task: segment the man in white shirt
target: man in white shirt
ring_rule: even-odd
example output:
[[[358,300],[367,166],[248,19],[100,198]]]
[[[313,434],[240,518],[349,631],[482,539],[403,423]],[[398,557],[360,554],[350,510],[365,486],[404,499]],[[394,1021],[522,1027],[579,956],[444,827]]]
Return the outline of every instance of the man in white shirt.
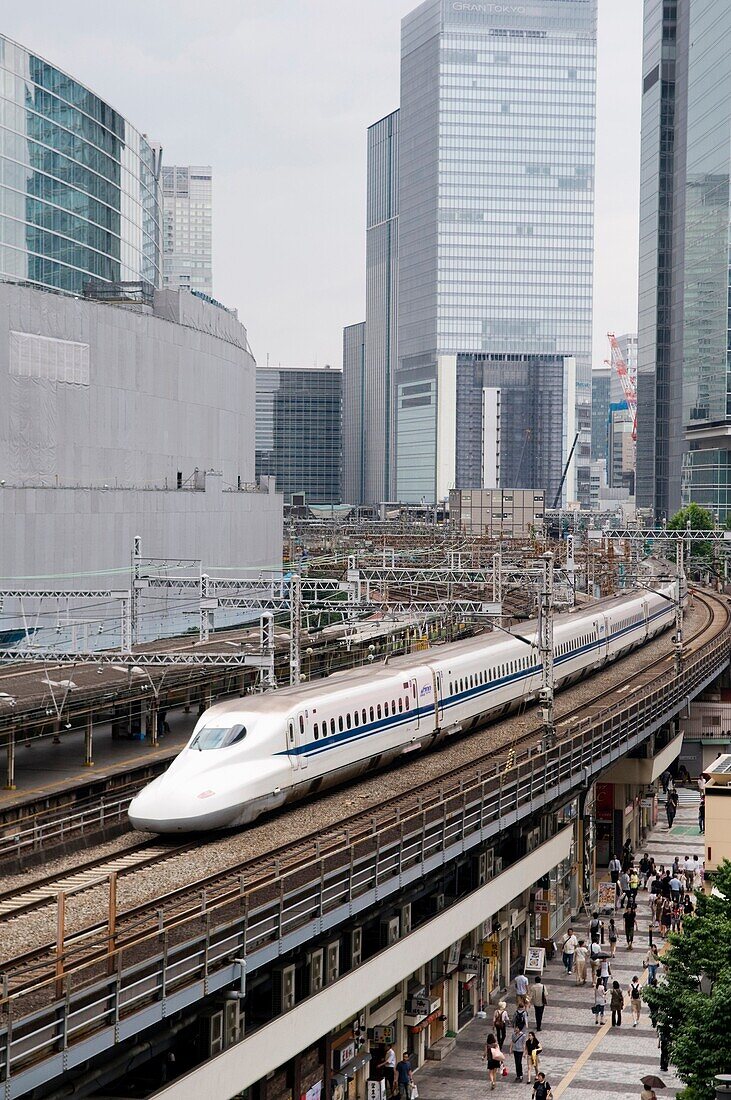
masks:
[[[615,854],[608,866],[610,877],[612,882],[617,883],[622,869],[621,862],[616,854]]]
[[[574,960],[574,954],[578,943],[578,939],[574,934],[572,928],[569,928],[563,939],[562,951],[563,953],[563,963],[566,969],[567,974],[571,974],[573,970]]]
[[[514,986],[515,984],[516,1001],[518,1008],[521,1009],[525,1007],[526,999],[528,992],[529,985],[528,980],[525,974],[523,973],[516,976]]]

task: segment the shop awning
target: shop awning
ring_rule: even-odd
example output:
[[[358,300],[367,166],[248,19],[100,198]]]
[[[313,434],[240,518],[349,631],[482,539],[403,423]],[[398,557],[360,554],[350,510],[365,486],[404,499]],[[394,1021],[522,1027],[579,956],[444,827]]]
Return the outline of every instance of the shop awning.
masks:
[[[352,1079],[358,1071],[371,1061],[371,1053],[367,1051],[362,1051],[354,1058],[340,1067],[339,1075]]]

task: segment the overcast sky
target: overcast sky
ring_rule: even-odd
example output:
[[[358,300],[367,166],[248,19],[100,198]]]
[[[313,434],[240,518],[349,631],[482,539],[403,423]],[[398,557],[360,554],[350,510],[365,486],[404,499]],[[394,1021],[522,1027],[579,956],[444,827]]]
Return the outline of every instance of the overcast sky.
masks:
[[[364,319],[365,127],[398,106],[400,19],[418,0],[207,0],[130,0],[113,4],[105,0],[35,0],[4,5],[2,30],[90,86],[141,130],[162,142],[167,163],[212,164],[214,175],[214,294],[238,309],[259,362],[305,365],[341,362],[342,326]],[[599,0],[599,76],[597,136],[594,364],[607,357],[606,331],[636,331],[639,139],[642,0]]]

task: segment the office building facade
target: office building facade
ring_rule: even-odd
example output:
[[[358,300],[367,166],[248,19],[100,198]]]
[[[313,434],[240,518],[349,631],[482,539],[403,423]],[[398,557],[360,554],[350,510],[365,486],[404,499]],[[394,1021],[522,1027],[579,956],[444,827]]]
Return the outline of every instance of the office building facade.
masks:
[[[610,367],[605,366],[592,369],[591,434],[591,453],[592,461],[606,460],[608,455],[608,426],[611,384],[611,372]]]
[[[343,341],[342,407],[342,499],[344,503],[361,504],[366,502],[365,483],[367,458],[364,432],[366,397],[366,322],[361,322],[344,328]]]
[[[729,177],[731,170],[731,64],[724,45],[731,30],[731,7],[708,0],[645,0],[639,296],[637,504],[662,519],[691,501],[708,508],[723,523],[731,510],[731,375],[729,368],[728,297]]]
[[[516,447],[527,377],[542,391],[538,402],[557,413],[545,425],[551,437],[538,440],[536,427],[520,441],[520,449],[542,449],[543,482],[526,475],[516,459],[503,455],[501,477],[520,475],[522,485],[544,487],[550,500],[577,432],[579,437],[567,479],[567,499],[589,498],[593,207],[596,52],[596,0],[538,0],[530,6],[484,5],[428,0],[402,21],[402,46],[399,178],[398,364],[394,390],[398,498],[407,501],[443,499],[451,487],[478,487],[480,465],[470,433],[461,428],[464,418],[475,420],[477,376],[491,364],[483,391],[481,422],[488,426],[477,449],[491,451],[499,388],[502,445]]]
[[[212,171],[210,166],[173,166],[163,165],[162,170],[163,236],[163,278],[165,287],[194,290],[209,295],[213,294],[212,273]]]
[[[256,367],[256,477],[274,477],[277,491],[284,493],[285,502],[291,502],[294,495],[303,494],[307,504],[338,504],[341,500],[342,423],[342,371],[333,368]]]
[[[393,384],[397,358],[398,308],[398,241],[399,111],[398,109],[368,128],[367,142],[366,291],[366,352],[364,425],[365,443],[365,475],[363,504],[392,499],[395,486],[394,449],[395,422],[392,412]]]
[[[4,87],[0,121],[0,280],[32,284],[47,289],[83,296],[88,283],[145,282],[151,289],[161,286],[161,215],[159,185],[160,156],[147,139],[114,109],[78,81],[24,47],[0,35],[0,79]]]

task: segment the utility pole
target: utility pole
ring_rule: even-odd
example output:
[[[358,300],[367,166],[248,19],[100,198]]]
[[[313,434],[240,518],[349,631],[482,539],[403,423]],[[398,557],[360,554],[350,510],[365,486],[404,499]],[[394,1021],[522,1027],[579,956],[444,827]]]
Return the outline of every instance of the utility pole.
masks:
[[[298,574],[293,573],[290,578],[290,685],[298,685],[300,681],[301,668],[300,653],[301,600],[301,581]]]
[[[130,650],[132,645],[136,645],[138,641],[139,601],[139,584],[141,576],[141,536],[135,536],[133,541],[132,566],[129,618]]]
[[[553,581],[554,561],[552,552],[547,552],[541,556],[544,572],[539,604],[539,648],[541,660],[541,687],[539,695],[539,701],[544,730],[544,740],[546,749],[552,747],[556,741],[554,718],[554,673],[553,650]]]

